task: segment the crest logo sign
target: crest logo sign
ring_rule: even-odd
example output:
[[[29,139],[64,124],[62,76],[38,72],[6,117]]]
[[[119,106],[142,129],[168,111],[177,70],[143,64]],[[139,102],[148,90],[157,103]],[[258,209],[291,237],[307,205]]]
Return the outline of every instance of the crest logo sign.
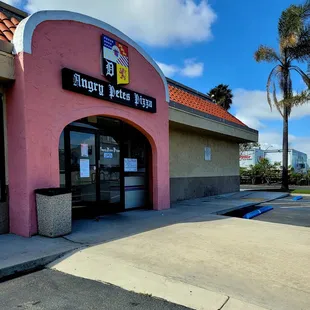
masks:
[[[129,84],[129,62],[128,47],[105,35],[102,35],[102,53],[103,57],[102,66],[102,70],[104,75],[108,80],[114,84],[119,85],[124,85]]]

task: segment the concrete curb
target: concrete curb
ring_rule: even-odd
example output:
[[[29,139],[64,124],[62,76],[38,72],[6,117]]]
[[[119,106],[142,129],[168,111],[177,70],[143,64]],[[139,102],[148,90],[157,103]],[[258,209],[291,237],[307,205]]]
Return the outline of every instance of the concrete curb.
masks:
[[[299,196],[310,197],[310,194],[306,194],[296,193],[291,193],[290,196]]]
[[[59,253],[54,254],[27,261],[0,269],[0,282],[7,280],[5,279],[16,277],[20,275],[42,269],[43,268],[47,265],[60,258],[72,251],[75,251],[73,250],[66,250],[66,251]]]

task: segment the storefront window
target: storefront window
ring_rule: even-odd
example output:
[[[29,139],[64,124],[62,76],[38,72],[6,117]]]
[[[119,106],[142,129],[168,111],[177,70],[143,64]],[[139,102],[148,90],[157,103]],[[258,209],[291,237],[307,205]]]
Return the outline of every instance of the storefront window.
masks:
[[[126,173],[129,175],[140,173],[145,173],[146,171],[147,158],[146,160],[148,142],[144,135],[136,129],[128,124],[124,124],[124,146],[125,144],[124,153],[124,158],[131,158],[137,160],[137,170],[131,173]]]

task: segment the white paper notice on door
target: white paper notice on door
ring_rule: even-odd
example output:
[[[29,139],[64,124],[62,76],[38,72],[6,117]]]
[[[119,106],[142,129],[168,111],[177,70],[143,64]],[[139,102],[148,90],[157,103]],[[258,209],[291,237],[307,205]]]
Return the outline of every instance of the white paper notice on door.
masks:
[[[89,159],[80,159],[80,177],[82,178],[86,178],[90,177],[90,170]]]
[[[88,157],[88,144],[81,144],[81,157]]]
[[[137,170],[137,159],[133,158],[124,158],[124,171],[127,172],[136,172]]]
[[[109,152],[104,152],[104,158],[107,159],[112,159],[113,157],[113,153]]]

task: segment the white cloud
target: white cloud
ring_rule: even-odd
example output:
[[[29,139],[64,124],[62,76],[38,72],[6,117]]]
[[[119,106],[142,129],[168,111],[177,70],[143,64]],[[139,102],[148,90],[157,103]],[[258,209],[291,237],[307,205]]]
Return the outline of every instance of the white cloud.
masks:
[[[280,132],[276,131],[268,132],[270,131],[261,131],[263,132],[259,132],[259,143],[264,147],[262,148],[275,149],[282,149],[282,135]],[[290,145],[293,136],[289,135],[289,143]]]
[[[172,77],[178,74],[179,74],[186,77],[192,78],[202,76],[204,67],[204,64],[201,62],[196,62],[195,59],[188,59],[184,61],[184,63],[183,67],[180,67],[176,65],[172,64],[167,64],[159,62],[156,62],[167,77]]]
[[[67,10],[79,12],[102,20],[116,27],[135,40],[142,42],[151,46],[171,46],[179,43],[186,44],[205,41],[212,38],[211,26],[216,21],[216,14],[210,6],[207,0],[200,0],[199,2],[192,0],[130,0],[91,0],[87,1],[67,0],[27,0],[26,8],[30,13],[40,10]]]
[[[295,135],[291,141],[291,145],[290,146],[295,149],[302,152],[306,153],[308,156],[309,159],[310,157],[310,137],[297,137]]]
[[[236,111],[235,115],[248,126],[257,129],[261,129],[265,128],[264,121],[272,121],[281,120],[283,119],[275,107],[271,111],[266,98],[266,91],[256,90],[237,89],[233,91],[234,96],[233,103],[234,108],[235,107]],[[299,119],[306,116],[310,116],[310,107],[309,103],[299,107],[295,107],[292,112],[290,119]]]
[[[263,149],[282,149],[282,133],[280,132],[275,131],[271,132],[266,131],[259,133],[259,142],[261,145]],[[299,151],[303,152],[307,154],[310,156],[310,137],[297,136],[293,135],[289,135],[289,148],[293,148]]]
[[[266,97],[266,91],[254,90],[237,89],[233,91],[234,97],[233,105],[236,110],[236,117],[252,128],[260,129],[259,136],[259,142],[264,149],[282,149],[282,133],[280,130],[272,131],[266,127],[265,121],[277,121],[281,122],[282,118],[278,111],[274,107],[271,112]],[[289,134],[289,147],[306,153],[310,155],[310,137],[303,137]],[[310,104],[306,104],[299,107],[295,107],[292,111],[290,119],[300,119],[306,116],[310,116]]]
[[[7,4],[12,6],[16,6],[20,4],[21,0],[2,0],[3,2]]]
[[[165,75],[165,76],[169,77],[173,77],[178,71],[179,73],[179,69],[178,67],[174,65],[170,65],[159,62],[157,62],[158,65]]]
[[[196,63],[195,60],[196,59],[187,59],[189,60],[185,60],[185,65],[183,69],[181,69],[180,74],[187,77],[197,77],[202,76],[204,67],[204,64],[201,62]]]

